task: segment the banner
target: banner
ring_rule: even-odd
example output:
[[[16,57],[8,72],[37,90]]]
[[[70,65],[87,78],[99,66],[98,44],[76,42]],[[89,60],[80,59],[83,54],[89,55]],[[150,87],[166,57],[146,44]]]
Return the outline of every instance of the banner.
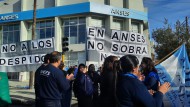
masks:
[[[104,59],[108,56],[110,55],[114,55],[120,57],[124,55],[129,54],[137,55],[138,57],[149,56],[150,56],[148,49],[146,38],[144,35],[138,33],[122,31],[118,30],[105,30],[105,28],[92,27],[88,27],[87,30],[87,41],[86,45],[87,57],[87,61],[89,61],[103,63]]]
[[[12,72],[29,71],[34,71],[43,63],[44,57],[46,54],[51,52],[54,51],[54,39],[52,38],[45,38],[47,39],[42,39],[26,41],[18,42],[19,43],[5,44],[1,45],[0,50],[0,71],[3,72]]]
[[[166,95],[171,104],[169,104],[173,107],[190,107],[190,97],[188,94],[188,90],[185,89],[187,89],[186,86],[189,86],[189,82],[190,82],[189,78],[186,77],[186,73],[187,75],[190,71],[190,65],[186,50],[185,45],[182,45],[174,54],[164,61],[155,67],[157,68],[161,83],[162,84],[165,82],[169,82],[171,83],[171,87],[170,91],[166,93]]]

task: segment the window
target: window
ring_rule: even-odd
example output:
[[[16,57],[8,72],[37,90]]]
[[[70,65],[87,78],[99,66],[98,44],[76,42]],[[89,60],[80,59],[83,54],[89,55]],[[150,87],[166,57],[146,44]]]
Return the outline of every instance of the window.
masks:
[[[113,29],[119,30],[123,30],[123,20],[119,19],[113,19]]]
[[[131,31],[137,33],[139,33],[139,23],[135,22],[134,22],[130,25],[132,26]]]
[[[110,5],[110,0],[104,0],[104,4],[106,5]]]
[[[105,27],[105,21],[102,19],[104,18],[92,17],[91,21],[91,25],[89,26],[98,27]]]
[[[36,34],[35,39],[39,39],[48,38],[54,37],[54,29],[55,31],[54,26],[54,20],[48,19],[50,20],[46,19],[48,20],[38,21],[37,21],[36,25],[35,36]],[[31,34],[32,30],[32,23],[30,23],[30,25],[28,29],[29,31],[28,32],[30,36],[32,33]]]
[[[85,43],[86,33],[86,18],[84,17],[76,17],[74,18],[68,18],[63,20],[63,25],[62,29],[63,29],[64,36],[69,37],[69,43],[72,44],[78,44]]]
[[[123,0],[123,8],[127,8],[127,0]]]
[[[20,25],[16,23],[14,24],[10,24],[2,25],[0,29],[0,33],[1,37],[0,37],[2,41],[1,40],[2,43],[0,44],[6,44],[15,43],[20,41]]]

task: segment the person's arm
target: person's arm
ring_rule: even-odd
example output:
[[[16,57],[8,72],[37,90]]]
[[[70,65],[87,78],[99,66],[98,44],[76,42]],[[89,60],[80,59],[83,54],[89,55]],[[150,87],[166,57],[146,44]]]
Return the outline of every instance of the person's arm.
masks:
[[[62,71],[56,71],[58,72],[57,75],[57,81],[58,85],[61,89],[61,90],[65,91],[69,89],[70,85],[69,82],[70,81],[66,79]]]
[[[159,81],[154,77],[150,77],[148,80],[146,85],[147,85],[148,90],[151,89],[155,90],[156,91],[158,87],[158,83]]]
[[[135,89],[136,94],[133,96],[136,101],[139,102],[141,103],[139,104],[142,104],[146,107],[161,107],[162,104],[163,94],[160,92],[159,91],[154,94],[154,96],[153,96],[149,93],[147,89],[144,85],[144,84],[139,83],[139,84],[134,87]]]

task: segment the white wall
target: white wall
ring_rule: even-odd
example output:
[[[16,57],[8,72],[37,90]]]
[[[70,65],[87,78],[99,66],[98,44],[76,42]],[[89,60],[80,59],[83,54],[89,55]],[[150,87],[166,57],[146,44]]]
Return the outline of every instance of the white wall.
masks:
[[[0,2],[0,14],[8,13],[17,12],[21,11],[21,0],[5,0],[4,2]],[[7,5],[4,5],[4,3],[7,3]]]
[[[37,9],[39,9],[53,7],[55,6],[55,0],[37,0]],[[33,4],[34,0],[23,0],[23,5],[22,3],[23,9],[23,11],[29,10],[33,10]]]
[[[80,3],[87,2],[89,2],[89,0],[58,0],[59,4],[58,2],[58,6],[67,5]],[[98,1],[99,1],[100,0],[98,0]]]
[[[144,13],[144,9],[143,0],[127,0],[128,2],[127,1],[129,9],[138,10],[139,11],[143,11]]]
[[[123,0],[110,0],[110,4],[111,6],[123,8]]]

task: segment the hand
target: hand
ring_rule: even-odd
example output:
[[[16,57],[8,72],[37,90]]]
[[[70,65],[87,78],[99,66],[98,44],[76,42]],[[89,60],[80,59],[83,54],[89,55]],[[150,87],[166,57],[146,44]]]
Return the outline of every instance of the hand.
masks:
[[[149,90],[148,90],[151,95],[152,95],[156,92],[155,91],[151,89]]]
[[[141,74],[138,78],[139,78],[140,81],[144,81],[145,77],[145,76]]]
[[[67,73],[66,79],[71,80],[69,81],[74,80],[74,75],[71,73],[69,76]]]
[[[164,95],[167,91],[168,93],[168,91],[170,88],[170,83],[168,82],[166,82],[160,86],[160,82],[159,85],[158,91],[162,92]]]

